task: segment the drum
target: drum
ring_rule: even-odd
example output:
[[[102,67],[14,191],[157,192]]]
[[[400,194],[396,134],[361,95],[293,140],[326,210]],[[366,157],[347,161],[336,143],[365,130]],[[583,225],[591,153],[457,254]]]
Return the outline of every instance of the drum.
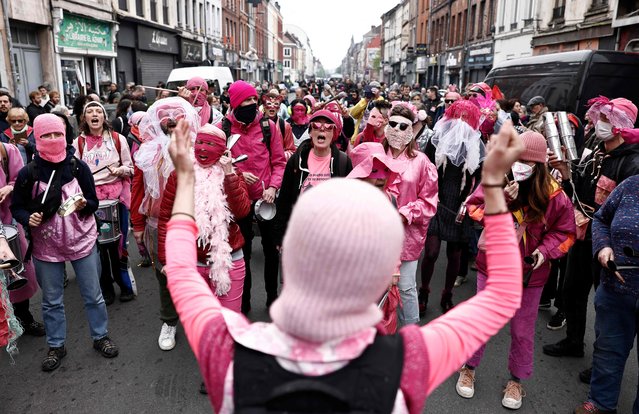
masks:
[[[255,215],[259,221],[267,221],[271,220],[275,217],[276,213],[276,205],[273,203],[268,203],[261,199],[256,202],[255,207]]]
[[[17,227],[10,225],[4,225],[4,230],[8,246],[11,251],[12,255],[4,252],[0,253],[2,262],[0,265],[0,269],[7,270],[11,270],[16,273],[20,273],[24,271],[24,266],[22,262],[22,254],[19,240]]]
[[[98,243],[103,244],[110,243],[119,240],[121,236],[120,221],[118,211],[118,206],[119,202],[116,200],[103,200],[99,202],[99,207],[95,214],[98,221],[99,234],[98,239]]]

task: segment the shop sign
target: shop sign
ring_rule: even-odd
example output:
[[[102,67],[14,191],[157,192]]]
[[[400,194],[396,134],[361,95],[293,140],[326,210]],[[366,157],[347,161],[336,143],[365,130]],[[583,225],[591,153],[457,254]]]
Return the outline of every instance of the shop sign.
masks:
[[[110,23],[77,16],[69,14],[66,14],[63,19],[60,28],[58,40],[58,45],[62,47],[81,49],[87,49],[95,51],[113,52],[112,32]]]
[[[415,53],[419,55],[428,53],[427,52],[427,44],[417,44],[415,49]]]
[[[424,56],[418,56],[416,60],[416,72],[418,73],[422,73],[426,72],[428,65],[427,58]]]
[[[455,52],[449,52],[446,61],[446,66],[449,67],[456,67],[460,65],[461,57],[461,53],[462,52],[459,51]]]
[[[203,60],[202,53],[202,44],[200,43],[182,39],[181,42],[181,63],[199,63]]]
[[[174,54],[178,54],[178,42],[175,35],[161,30],[148,28],[138,25],[138,45],[139,49]],[[200,59],[201,57],[201,51],[200,53]]]

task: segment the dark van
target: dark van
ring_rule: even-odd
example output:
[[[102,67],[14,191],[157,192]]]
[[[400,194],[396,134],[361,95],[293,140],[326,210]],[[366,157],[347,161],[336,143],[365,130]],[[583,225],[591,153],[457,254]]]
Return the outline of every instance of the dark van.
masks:
[[[639,106],[639,53],[583,50],[577,51],[551,54],[515,59],[499,63],[488,73],[485,82],[492,87],[496,83],[507,98],[518,98],[524,106],[533,96],[542,95],[551,111],[568,111],[576,114],[583,120],[587,109],[586,105],[589,99],[602,95],[611,98],[624,97]]]

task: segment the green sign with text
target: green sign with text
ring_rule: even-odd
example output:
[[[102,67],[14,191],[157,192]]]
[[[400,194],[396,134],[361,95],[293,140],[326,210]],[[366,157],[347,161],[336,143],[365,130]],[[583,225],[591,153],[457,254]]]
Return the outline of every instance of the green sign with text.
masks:
[[[111,32],[111,24],[109,23],[67,14],[64,17],[60,27],[59,37],[58,42],[59,46],[100,51],[113,52],[113,48]]]

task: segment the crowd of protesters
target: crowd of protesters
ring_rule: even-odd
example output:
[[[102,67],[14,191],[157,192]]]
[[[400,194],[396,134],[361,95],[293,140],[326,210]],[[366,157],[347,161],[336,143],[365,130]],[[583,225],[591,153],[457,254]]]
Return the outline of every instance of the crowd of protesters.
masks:
[[[122,93],[114,83],[102,98],[91,92],[76,98],[71,112],[59,105],[60,94],[44,85],[29,95],[30,104],[24,109],[5,91],[0,91],[0,219],[7,228],[16,228],[23,252],[25,286],[8,292],[6,283],[0,283],[0,344],[13,349],[20,334],[46,336],[48,350],[41,369],[57,370],[66,354],[66,319],[64,311],[65,262],[71,262],[82,294],[94,348],[107,359],[118,356],[119,348],[108,335],[107,306],[115,301],[130,302],[138,295],[128,253],[129,224],[144,266],[153,266],[160,294],[158,347],[167,352],[176,346],[176,325],[181,322],[202,370],[203,385],[217,413],[266,407],[301,412],[311,407],[332,411],[344,406],[364,412],[383,406],[383,412],[421,412],[428,395],[458,368],[457,394],[472,399],[487,340],[510,321],[509,375],[501,405],[518,410],[525,395],[523,381],[533,376],[535,328],[539,310],[557,307],[547,329],[566,329],[566,339],[542,347],[545,355],[583,357],[589,291],[595,284],[595,339],[592,366],[578,375],[591,386],[587,401],[575,409],[575,413],[615,413],[625,364],[637,333],[636,305],[639,294],[639,211],[637,207],[639,160],[637,106],[625,98],[592,98],[585,120],[566,114],[578,154],[573,159],[548,149],[549,135],[562,121],[541,95],[524,102],[482,82],[460,89],[350,81],[311,81],[290,89],[284,84],[237,81],[225,86],[218,97],[205,79],[194,77],[174,94],[160,88],[151,103],[143,86],[128,85]],[[251,300],[254,227],[258,226],[264,257],[265,305]],[[419,329],[418,324],[429,308],[432,277],[444,278],[439,304],[442,316]],[[462,304],[453,302],[453,289],[469,280],[469,270],[476,270],[477,295]],[[269,307],[273,324],[249,324],[253,306]],[[42,291],[42,323],[29,311],[29,301],[39,287]],[[354,374],[379,378],[363,389],[353,387]],[[9,257],[9,232],[0,231],[0,257]],[[446,253],[445,275],[434,274],[443,241]],[[112,115],[104,104],[116,107]]]

